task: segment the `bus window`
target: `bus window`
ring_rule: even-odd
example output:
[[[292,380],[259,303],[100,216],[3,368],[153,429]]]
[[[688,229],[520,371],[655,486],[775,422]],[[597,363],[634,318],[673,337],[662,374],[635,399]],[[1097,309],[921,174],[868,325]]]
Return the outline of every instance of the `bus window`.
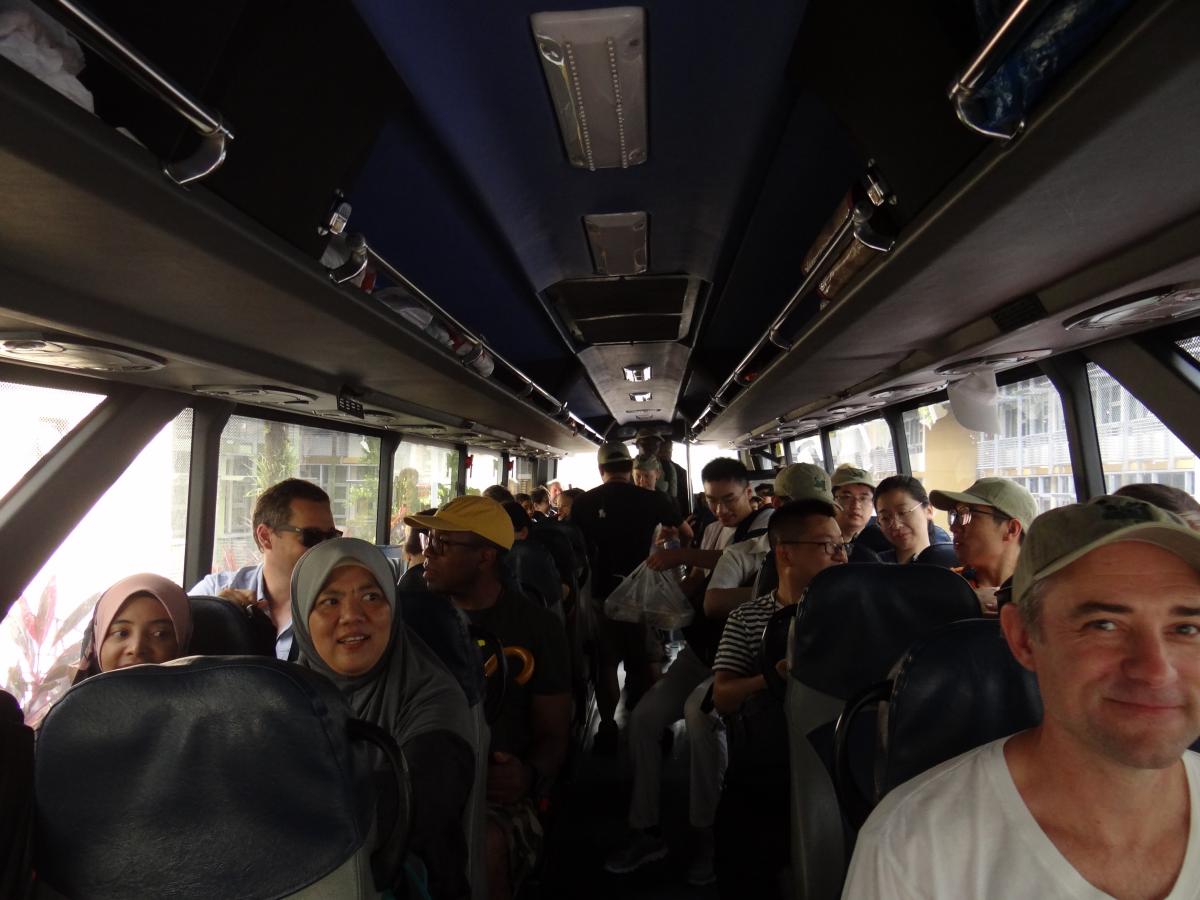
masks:
[[[789,451],[793,463],[807,463],[814,464],[822,468],[827,468],[824,461],[820,438],[816,435],[811,435],[793,440],[790,444]]]
[[[30,386],[16,383],[0,382],[0,421],[5,422],[5,440],[0,443],[0,498],[8,493],[17,482],[72,429],[77,425],[104,399],[104,395]]]
[[[1194,496],[1196,492],[1196,455],[1178,438],[1143,404],[1102,368],[1090,362],[1087,368],[1100,447],[1106,490],[1111,493],[1124,485],[1135,483],[1157,483],[1179,488]]]
[[[499,454],[476,448],[472,448],[468,450],[472,458],[472,464],[467,473],[467,493],[471,495],[480,495],[485,488],[502,483],[502,460]]]
[[[37,721],[68,685],[78,658],[82,633],[90,621],[95,595],[120,579],[136,572],[155,572],[178,583],[182,579],[191,448],[192,410],[181,411],[144,449],[73,530],[12,605],[0,629],[0,668],[4,687],[22,704],[28,721]]]
[[[829,431],[833,467],[846,463],[868,470],[877,482],[897,472],[890,429],[886,421],[881,417]]]
[[[458,450],[403,439],[393,457],[393,478],[390,541],[399,544],[403,539],[403,518],[427,508],[438,508],[454,497],[459,457]]]
[[[315,483],[329,494],[335,524],[348,536],[375,541],[377,515],[380,439],[334,430],[233,415],[223,430],[220,451],[213,571],[229,571],[258,562],[258,552],[253,539],[252,516],[255,500],[263,490],[284,479],[295,477]]]
[[[961,490],[979,477],[1000,476],[1019,482],[1034,495],[1042,511],[1075,502],[1076,496],[1061,399],[1049,379],[1042,376],[999,387],[998,410],[999,434],[970,431],[957,422],[947,402],[935,403],[904,412],[903,420],[912,473],[930,489]],[[938,513],[938,523],[946,527],[945,515]]]

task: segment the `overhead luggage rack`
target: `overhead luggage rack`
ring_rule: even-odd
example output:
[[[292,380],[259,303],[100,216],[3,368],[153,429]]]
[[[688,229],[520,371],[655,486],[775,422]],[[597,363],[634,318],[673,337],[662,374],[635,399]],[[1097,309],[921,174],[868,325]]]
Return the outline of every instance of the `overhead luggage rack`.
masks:
[[[201,144],[188,158],[163,164],[163,172],[177,184],[184,185],[197,181],[215,172],[225,160],[228,142],[234,139],[233,131],[223,122],[219,113],[208,110],[179,85],[158,69],[110,28],[82,5],[71,0],[35,0],[42,9],[59,21],[90,48],[148,92],[158,98],[188,122],[201,139]]]

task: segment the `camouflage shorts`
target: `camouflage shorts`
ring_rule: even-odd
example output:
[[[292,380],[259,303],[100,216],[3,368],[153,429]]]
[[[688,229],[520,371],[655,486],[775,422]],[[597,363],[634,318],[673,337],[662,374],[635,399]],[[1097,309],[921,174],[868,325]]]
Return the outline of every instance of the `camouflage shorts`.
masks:
[[[533,800],[526,799],[512,805],[488,804],[488,820],[503,829],[508,838],[510,885],[514,893],[532,872],[540,855],[544,842],[543,830]]]

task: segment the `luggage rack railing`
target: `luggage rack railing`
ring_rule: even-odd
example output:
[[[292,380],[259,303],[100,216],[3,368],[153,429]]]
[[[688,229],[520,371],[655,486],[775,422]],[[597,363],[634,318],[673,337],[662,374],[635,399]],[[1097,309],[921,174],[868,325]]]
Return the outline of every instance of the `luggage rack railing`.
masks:
[[[149,93],[155,96],[186,120],[201,138],[201,145],[188,158],[163,164],[163,172],[179,185],[185,185],[203,178],[217,170],[225,160],[228,142],[234,139],[234,133],[222,120],[220,115],[205,108],[184,89],[157,68],[112,29],[83,6],[73,0],[35,0],[40,8],[60,22],[81,41]]]
[[[466,368],[486,353],[498,365],[502,366],[523,385],[516,393],[519,398],[539,397],[553,409],[549,416],[576,429],[581,429],[597,442],[602,443],[605,439],[602,435],[569,410],[566,403],[557,399],[457,318],[434,300],[370,245],[363,235],[355,233],[346,236],[346,245],[351,258],[343,265],[329,273],[333,281],[340,284],[350,281],[362,273],[369,265],[385,275],[471,344],[474,349],[458,359]]]
[[[948,96],[960,121],[968,128],[983,136],[1006,141],[1012,140],[1024,130],[1025,122],[1023,116],[1005,130],[976,122],[971,105],[977,92],[997,71],[1031,26],[1047,8],[1053,0],[1018,0],[981,47],[975,56],[955,79],[948,90]]]

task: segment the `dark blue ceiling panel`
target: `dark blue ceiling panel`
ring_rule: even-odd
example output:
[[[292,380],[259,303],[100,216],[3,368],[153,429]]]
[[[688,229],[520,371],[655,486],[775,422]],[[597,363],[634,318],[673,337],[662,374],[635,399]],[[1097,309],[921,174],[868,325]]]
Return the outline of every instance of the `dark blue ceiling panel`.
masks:
[[[649,162],[631,169],[590,172],[573,168],[566,159],[530,30],[529,15],[546,7],[534,2],[442,3],[357,0],[358,8],[410,91],[417,107],[520,262],[531,285],[539,291],[563,279],[594,274],[580,218],[589,213],[646,210],[650,216],[650,263],[652,273],[690,272],[710,280],[756,148],[770,129],[769,117],[788,88],[784,75],[805,7],[803,0],[763,0],[739,5],[720,0],[647,3]],[[595,7],[595,2],[558,3],[552,9]]]

